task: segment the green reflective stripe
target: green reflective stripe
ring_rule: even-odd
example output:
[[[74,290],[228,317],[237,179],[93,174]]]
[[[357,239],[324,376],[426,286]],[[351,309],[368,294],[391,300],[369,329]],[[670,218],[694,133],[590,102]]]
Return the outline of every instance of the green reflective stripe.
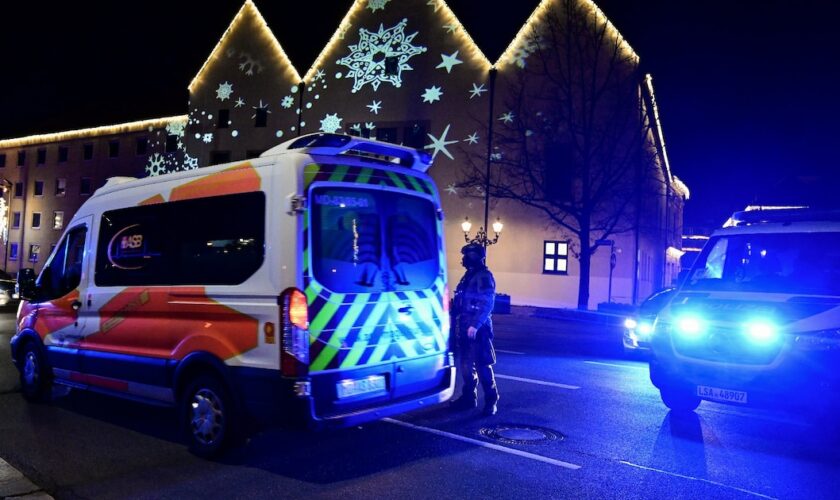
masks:
[[[310,322],[310,331],[315,334],[319,334],[324,328],[327,323],[337,311],[342,303],[344,295],[336,293],[325,299],[327,299],[323,307]]]
[[[364,168],[357,178],[356,182],[362,184],[367,184],[373,172],[373,170],[369,168]]]
[[[319,165],[315,164],[308,164],[304,169],[304,185],[307,189],[314,180],[320,169]]]
[[[335,167],[333,172],[328,179],[329,181],[338,182],[342,181],[346,175],[349,167],[343,165],[339,165]]]
[[[441,349],[446,343],[442,332],[435,323],[434,318],[434,305],[437,301],[434,296],[426,297],[420,294],[412,292],[407,292],[407,296],[411,298],[412,303],[416,305],[415,312],[420,318],[423,324],[427,326],[436,342],[436,349]],[[418,334],[421,330],[415,324]],[[426,336],[421,334],[420,336]]]
[[[409,175],[405,175],[408,179],[415,191],[417,191],[421,193],[424,193],[422,186],[420,184],[413,176]]]
[[[393,181],[396,186],[397,187],[403,189],[408,189],[407,188],[404,182],[396,175],[393,172],[389,171],[385,171],[386,175]]]
[[[307,304],[311,305],[324,288],[317,282],[311,281],[308,287],[306,288],[305,293],[307,297]]]
[[[380,301],[376,305],[367,318],[364,318],[364,323],[361,325],[358,337],[350,349],[340,366],[342,368],[349,368],[356,365],[368,346],[370,336],[376,328],[377,324],[388,304],[384,302]],[[364,308],[366,304],[361,304],[360,311]]]

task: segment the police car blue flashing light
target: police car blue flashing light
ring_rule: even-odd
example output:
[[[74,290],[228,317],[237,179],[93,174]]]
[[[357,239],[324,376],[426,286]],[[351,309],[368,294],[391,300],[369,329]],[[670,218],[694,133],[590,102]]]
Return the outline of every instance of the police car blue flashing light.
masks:
[[[699,317],[690,315],[679,317],[676,322],[677,330],[683,337],[691,339],[700,337],[705,330],[705,324]]]
[[[637,326],[637,322],[635,319],[631,318],[626,318],[624,322],[624,327],[628,329],[629,330],[635,330]]]
[[[744,331],[749,339],[756,343],[764,344],[771,343],[777,340],[779,336],[778,329],[773,323],[765,320],[754,320],[744,324]]]

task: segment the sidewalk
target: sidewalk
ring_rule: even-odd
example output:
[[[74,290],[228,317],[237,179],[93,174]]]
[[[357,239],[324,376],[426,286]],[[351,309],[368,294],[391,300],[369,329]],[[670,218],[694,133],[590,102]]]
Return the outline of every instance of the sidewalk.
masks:
[[[52,500],[52,497],[26,478],[16,469],[0,458],[0,498],[8,499],[47,500]]]

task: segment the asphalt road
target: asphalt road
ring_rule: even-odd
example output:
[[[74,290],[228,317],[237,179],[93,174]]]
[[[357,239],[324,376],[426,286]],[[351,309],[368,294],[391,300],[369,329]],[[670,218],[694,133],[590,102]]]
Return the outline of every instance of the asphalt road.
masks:
[[[16,392],[6,392],[15,384],[8,359],[9,317],[0,320],[0,456],[56,498],[114,499],[135,498],[481,498],[835,498],[840,456],[837,434],[796,415],[703,403],[694,417],[678,417],[669,413],[648,381],[646,364],[617,357],[617,341],[603,325],[514,316],[497,316],[498,382],[501,391],[500,414],[486,419],[476,412],[454,413],[443,405],[346,430],[317,433],[271,429],[261,431],[246,444],[215,463],[193,457],[178,440],[173,412],[90,394],[72,393],[47,405],[27,405]],[[512,443],[493,439],[494,435],[521,441]]]

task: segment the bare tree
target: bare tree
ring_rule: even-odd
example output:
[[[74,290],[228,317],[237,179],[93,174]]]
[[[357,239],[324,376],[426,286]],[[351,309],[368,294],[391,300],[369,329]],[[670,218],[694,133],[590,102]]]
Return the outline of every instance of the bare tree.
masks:
[[[580,263],[578,307],[586,310],[589,300],[591,258],[598,248],[597,241],[631,229],[637,224],[636,207],[650,162],[642,138],[644,133],[640,110],[638,62],[635,55],[600,14],[584,2],[568,0],[545,14],[545,21],[531,32],[520,49],[517,64],[501,74],[497,88],[503,100],[503,107],[494,119],[493,151],[489,170],[484,156],[472,156],[460,184],[466,187],[487,187],[492,198],[515,200],[542,213],[550,223],[558,225],[573,237],[571,250]]]

